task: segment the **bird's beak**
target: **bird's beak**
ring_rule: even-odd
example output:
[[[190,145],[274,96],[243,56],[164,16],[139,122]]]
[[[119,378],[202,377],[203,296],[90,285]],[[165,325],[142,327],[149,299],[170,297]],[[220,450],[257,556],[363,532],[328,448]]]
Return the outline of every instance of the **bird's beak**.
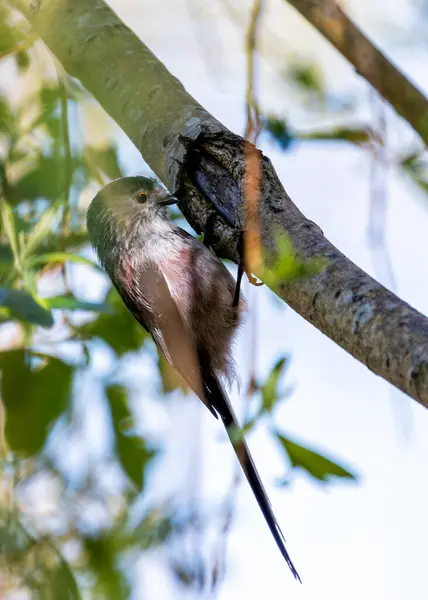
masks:
[[[159,199],[157,202],[160,206],[169,206],[174,205],[178,203],[178,199],[175,196],[171,195],[166,195]]]

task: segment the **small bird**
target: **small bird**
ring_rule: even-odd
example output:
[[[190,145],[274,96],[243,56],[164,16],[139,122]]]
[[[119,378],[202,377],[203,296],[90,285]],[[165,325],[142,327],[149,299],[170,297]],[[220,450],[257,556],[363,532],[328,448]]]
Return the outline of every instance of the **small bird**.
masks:
[[[278,524],[221,380],[234,381],[235,367],[231,352],[233,336],[240,324],[244,301],[235,304],[235,281],[221,260],[204,245],[169,219],[166,206],[178,203],[177,199],[152,178],[137,176],[117,179],[105,186],[93,199],[87,213],[87,226],[90,240],[103,266],[126,306],[135,318],[151,335],[155,343],[167,360],[215,417],[222,420],[240,463],[277,545],[295,578],[301,581],[285,547],[285,539]]]

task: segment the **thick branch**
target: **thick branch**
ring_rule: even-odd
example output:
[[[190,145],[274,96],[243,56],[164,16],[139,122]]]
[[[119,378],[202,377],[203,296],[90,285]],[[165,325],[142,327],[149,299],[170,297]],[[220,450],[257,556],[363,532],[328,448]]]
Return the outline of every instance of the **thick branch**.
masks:
[[[335,0],[286,0],[302,15],[327,39],[331,42],[340,53],[349,60],[359,74],[365,79],[377,90],[379,94],[393,106],[397,113],[403,117],[421,137],[426,144],[428,143],[428,100],[379,50],[346,15]]]
[[[83,83],[135,143],[147,162],[171,191],[178,194],[184,214],[197,231],[203,230],[208,216],[217,212],[214,233],[216,251],[222,256],[237,260],[236,245],[243,223],[243,181],[245,170],[244,140],[226,129],[185,92],[183,87],[142,43],[101,0],[43,0],[37,9],[30,9],[31,0],[14,0],[14,4],[30,19],[49,47],[68,71]],[[301,315],[372,370],[428,407],[428,320],[364,273],[336,249],[323,235],[318,226],[304,217],[285,192],[270,161],[260,153],[262,164],[261,205],[261,239],[265,249],[273,251],[275,231],[287,231],[296,250],[302,258],[324,257],[329,262],[326,270],[316,276],[281,284],[279,295]],[[229,215],[228,225],[221,215]]]

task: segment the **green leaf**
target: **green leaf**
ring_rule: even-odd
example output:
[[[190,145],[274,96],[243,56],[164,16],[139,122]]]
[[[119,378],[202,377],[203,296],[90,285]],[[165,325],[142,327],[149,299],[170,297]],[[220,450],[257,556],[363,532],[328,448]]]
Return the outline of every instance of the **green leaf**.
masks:
[[[38,598],[61,600],[82,600],[75,578],[69,566],[53,542],[46,537],[37,539],[30,534],[19,519],[16,509],[0,510],[0,553],[4,562],[13,569],[18,569],[21,577],[26,580],[27,586],[35,592]],[[37,592],[42,588],[44,592],[42,597]],[[32,560],[29,561],[29,552],[32,552]],[[47,549],[51,551],[47,557]],[[52,557],[56,559],[53,565]],[[38,566],[34,566],[38,562]]]
[[[318,274],[325,268],[326,264],[325,259],[316,258],[309,260],[302,260],[299,256],[294,253],[293,247],[290,239],[287,233],[282,232],[278,232],[275,236],[276,247],[275,252],[271,254],[265,253],[264,258],[264,266],[261,278],[265,284],[275,290],[283,283],[305,277],[309,277]]]
[[[88,168],[89,175],[103,185],[104,179],[100,176],[100,172],[107,176],[110,180],[122,177],[122,171],[119,164],[117,150],[116,148],[111,146],[104,148],[97,148],[89,146],[86,146],[83,154],[83,159]]]
[[[6,6],[2,3],[3,5],[0,4],[0,57],[11,53],[22,38],[22,35],[18,28],[13,26],[9,14],[10,14]]]
[[[96,312],[111,313],[112,309],[108,304],[102,303],[97,303],[78,300],[78,299],[72,296],[56,296],[54,297],[46,298],[45,301],[50,309],[73,310],[92,311]]]
[[[6,413],[5,436],[10,449],[22,453],[27,456],[33,456],[41,450],[47,438],[54,423],[69,406],[71,401],[74,368],[56,358],[50,357],[46,358],[41,365],[35,366],[31,365],[31,355],[23,350],[12,350],[12,351],[0,353],[0,368],[1,372],[0,389],[1,397]]]
[[[17,128],[16,119],[11,109],[7,99],[4,96],[0,95],[0,134],[8,134],[8,136],[15,137]]]
[[[52,596],[55,600],[82,600],[82,597],[79,591],[78,585],[71,569],[67,562],[58,552],[58,555],[60,559],[58,566],[49,572],[49,585]]]
[[[24,250],[21,257],[24,259],[32,254],[45,240],[48,235],[53,229],[54,224],[58,216],[59,202],[54,202],[51,206],[47,208],[34,226],[31,232],[26,237]]]
[[[14,512],[6,510],[3,506],[0,512],[0,555],[7,563],[10,558],[15,558],[21,554],[25,554],[30,542],[30,538],[18,520],[18,515]]]
[[[415,151],[408,154],[401,159],[399,164],[400,164],[406,174],[423,192],[428,193],[428,162],[424,154],[418,151]]]
[[[265,120],[264,126],[266,130],[271,136],[278,144],[282,150],[287,150],[290,146],[294,140],[294,136],[291,131],[286,120],[278,118],[274,116],[268,116]]]
[[[60,90],[59,86],[55,84],[50,83],[42,88],[40,90],[38,94],[41,107],[42,107],[43,115],[48,116],[50,115],[58,108],[60,99]]]
[[[42,265],[52,263],[61,263],[72,262],[85,265],[90,266],[98,270],[102,271],[101,267],[96,263],[82,256],[74,254],[61,252],[51,252],[43,254],[31,256],[26,259],[25,264],[29,266]]]
[[[31,202],[40,198],[46,198],[47,200],[56,201],[65,191],[66,180],[65,182],[64,159],[60,153],[49,156],[39,155],[29,170],[14,184],[10,184],[8,192],[8,200],[13,204],[17,204],[27,200]],[[70,166],[72,173],[82,165],[78,158],[73,157]]]
[[[133,528],[132,536],[139,548],[143,551],[163,543],[169,538],[174,531],[173,516],[166,511],[165,508],[161,509],[157,507],[150,510],[144,515],[139,523]]]
[[[133,417],[128,405],[128,391],[124,386],[118,385],[112,385],[106,388],[106,393],[111,412],[115,439],[116,450],[122,467],[129,478],[135,485],[138,491],[142,490],[144,483],[144,475],[146,466],[156,453],[155,451],[148,449],[144,439],[138,437],[130,433],[133,422]]]
[[[14,216],[11,208],[7,202],[2,198],[0,198],[0,213],[2,224],[3,229],[9,242],[16,264],[17,262],[18,264],[20,259],[19,255],[18,244],[16,230]]]
[[[24,51],[17,52],[15,56],[16,65],[19,71],[22,73],[26,71],[30,65],[30,57],[27,51],[23,50]]]
[[[130,592],[129,585],[124,574],[119,567],[119,556],[116,540],[113,536],[106,535],[102,537],[86,537],[83,541],[88,561],[89,568],[96,577],[95,590],[99,593],[92,596],[110,600],[127,600],[130,596]]]
[[[304,469],[313,477],[321,481],[326,482],[332,477],[345,478],[355,480],[357,479],[356,474],[349,471],[343,467],[322,455],[296,443],[285,437],[278,432],[274,433],[286,453],[293,467],[298,467]]]
[[[139,350],[149,335],[132,316],[129,312],[115,289],[111,287],[103,303],[111,306],[112,310],[111,314],[101,314],[95,320],[76,329],[82,339],[100,338],[105,341],[118,356],[121,356],[128,352]]]
[[[60,138],[62,130],[61,116],[53,115],[45,118],[44,123],[48,130],[50,137],[58,143],[59,143]]]
[[[317,130],[296,134],[296,139],[304,140],[323,141],[342,141],[349,142],[356,145],[367,144],[370,140],[370,134],[368,130],[360,127],[353,128],[351,127],[334,127],[327,130]]]
[[[54,324],[52,314],[42,306],[27,292],[3,287],[0,290],[0,306],[7,308],[11,316],[35,325],[39,325],[48,328]]]
[[[32,122],[28,129],[29,131],[33,131],[43,124],[48,125],[48,130],[49,128],[48,121],[53,118],[57,120],[60,118],[57,114],[60,102],[60,88],[56,83],[52,84],[50,81],[46,86],[36,91],[30,100],[34,106],[40,105],[40,112]],[[52,136],[55,140],[55,136]]]
[[[279,380],[287,363],[286,362],[286,357],[282,357],[276,362],[266,382],[261,387],[262,401],[263,409],[270,413],[281,396],[278,389]]]
[[[13,255],[11,249],[9,245],[3,244],[5,245],[0,245],[0,284],[8,280],[9,280],[11,274],[13,270],[14,264]]]
[[[312,96],[321,104],[325,103],[326,96],[326,92],[324,80],[322,72],[317,64],[298,61],[291,61],[285,74],[291,79],[293,83],[303,91],[310,94]]]
[[[22,277],[23,279],[23,286],[34,298],[40,304],[47,310],[47,307],[44,299],[38,298],[37,289],[37,273],[32,269],[27,269],[24,270]]]

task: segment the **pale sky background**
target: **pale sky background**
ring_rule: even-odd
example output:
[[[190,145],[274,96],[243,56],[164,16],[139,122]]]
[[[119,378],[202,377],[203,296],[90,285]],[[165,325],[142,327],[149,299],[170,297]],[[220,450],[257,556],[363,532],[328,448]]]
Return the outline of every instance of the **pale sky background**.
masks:
[[[245,288],[252,308],[257,305],[258,322],[257,371],[263,379],[279,356],[287,354],[292,362],[283,385],[294,384],[294,392],[275,414],[278,426],[291,438],[329,455],[360,474],[360,482],[319,485],[302,473],[296,474],[288,489],[274,485],[285,474],[285,460],[260,424],[248,441],[285,535],[290,554],[304,584],[296,584],[276,547],[246,481],[240,485],[235,519],[228,543],[227,577],[218,594],[220,600],[275,598],[347,600],[426,599],[428,583],[428,416],[425,410],[369,371],[286,306],[278,304],[267,288]],[[165,64],[195,98],[235,133],[244,132],[245,69],[244,34],[250,6],[249,0],[109,0],[110,5]],[[296,144],[288,153],[279,152],[264,136],[259,144],[272,161],[288,193],[306,216],[319,224],[328,238],[344,253],[370,274],[375,275],[372,256],[367,241],[370,195],[368,155],[346,144]],[[269,0],[263,19],[262,44],[266,57],[259,62],[258,93],[264,112],[288,115],[295,126],[304,127],[326,123],[318,114],[298,108],[300,99],[279,77],[278,65],[285,65],[292,55],[318,61],[332,92],[354,92],[361,102],[354,121],[368,124],[373,118],[370,90],[340,55],[281,0]],[[196,400],[172,402],[167,419],[148,414],[143,405],[145,389],[142,384],[137,404],[138,415],[170,440],[170,452],[153,477],[155,494],[162,496],[165,478],[209,507],[221,502],[228,490],[234,467],[233,454],[219,425]],[[388,171],[386,237],[397,283],[397,294],[423,313],[428,314],[427,199],[393,167]],[[410,2],[403,0],[350,0],[345,5],[360,25],[420,88],[428,94],[427,47],[418,50],[406,46],[406,36],[416,23]],[[172,586],[167,576],[162,552],[142,557],[135,572],[141,584],[135,598],[167,599],[193,596]],[[235,347],[244,390],[248,371],[251,334],[250,317]],[[413,134],[388,110],[391,146],[404,151]],[[145,171],[139,154],[122,134],[120,154],[128,175]],[[147,377],[147,367],[135,358],[128,366],[129,375]],[[101,372],[108,368],[108,362],[100,356],[98,366]],[[240,406],[237,392],[233,396],[235,406]],[[82,291],[93,285],[82,281]]]
[[[340,459],[361,474],[360,484],[317,485],[304,474],[297,475],[289,489],[279,489],[274,482],[284,474],[284,459],[260,425],[249,442],[286,537],[291,556],[305,583],[301,586],[294,581],[276,547],[245,481],[238,494],[237,515],[228,545],[228,574],[218,596],[222,600],[276,597],[340,600],[426,598],[428,582],[428,469],[428,416],[425,410],[374,375],[291,310],[274,304],[270,292],[264,288],[250,289],[250,304],[257,303],[258,321],[257,371],[265,376],[279,354],[291,355],[291,366],[285,382],[295,384],[293,396],[282,405],[276,416],[278,425],[293,438]],[[144,0],[129,2],[111,0],[110,4],[201,103],[234,132],[243,133],[245,80],[244,32],[249,1]],[[281,153],[263,139],[261,145],[272,161],[289,194],[306,216],[320,225],[327,237],[362,268],[374,275],[373,261],[367,242],[370,192],[368,156],[348,145],[298,144],[288,153]],[[299,110],[299,98],[280,81],[277,69],[268,64],[284,64],[292,53],[318,61],[332,90],[356,92],[362,104],[354,119],[371,120],[369,89],[338,54],[291,9],[279,0],[271,0],[264,15],[262,43],[270,59],[260,61],[258,92],[264,111],[288,114],[296,126],[310,126],[308,111]],[[427,315],[428,311],[428,263],[425,259],[428,221],[425,198],[392,167],[387,180],[388,206],[386,236],[400,296]],[[190,401],[184,412],[182,402],[171,415],[167,433],[172,436],[171,469],[188,464],[182,485],[192,482],[193,495],[211,503],[225,496],[232,472],[232,453],[217,423],[195,402]],[[427,49],[417,52],[406,48],[405,37],[415,24],[410,2],[385,0],[370,2],[356,0],[347,2],[348,9],[362,27],[417,84],[428,94]],[[160,557],[143,558],[139,563],[143,597],[169,598]],[[235,348],[244,383],[248,368],[250,328],[245,328]],[[390,137],[392,147],[404,149],[412,134],[396,118],[391,118]],[[141,161],[129,143],[124,142],[121,150],[130,174],[141,172]],[[200,446],[190,442],[196,427],[202,426],[203,452],[192,458],[191,450]],[[242,21],[233,21],[227,7],[234,7]],[[311,123],[320,124],[316,113]]]

